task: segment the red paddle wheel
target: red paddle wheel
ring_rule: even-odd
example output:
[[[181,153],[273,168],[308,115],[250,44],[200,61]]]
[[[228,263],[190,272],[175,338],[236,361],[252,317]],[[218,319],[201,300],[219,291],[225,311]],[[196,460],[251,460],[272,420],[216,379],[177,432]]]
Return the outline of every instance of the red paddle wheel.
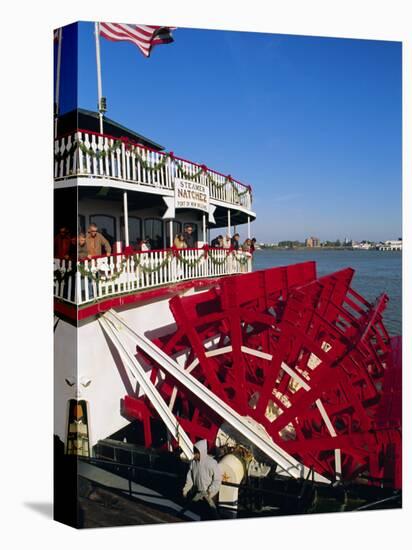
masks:
[[[156,340],[157,345],[235,411],[263,429],[271,440],[309,468],[331,480],[351,480],[363,474],[372,483],[401,488],[401,370],[400,339],[390,339],[382,320],[382,314],[388,299],[384,294],[372,305],[350,287],[354,272],[349,268],[317,279],[315,262],[300,264],[222,278],[218,286],[209,291],[185,297],[174,297],[169,303],[178,329],[166,337]],[[146,356],[151,366],[151,380],[193,442],[204,437],[213,448],[222,421],[216,413],[181,387]],[[157,414],[148,401],[127,396],[124,403],[126,413],[144,422],[146,445],[152,444],[149,416]]]

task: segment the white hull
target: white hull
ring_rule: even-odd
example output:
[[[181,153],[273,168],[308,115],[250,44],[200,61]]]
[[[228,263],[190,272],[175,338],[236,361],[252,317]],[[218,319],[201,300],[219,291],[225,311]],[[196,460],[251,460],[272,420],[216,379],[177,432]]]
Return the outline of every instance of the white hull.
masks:
[[[90,453],[98,441],[111,435],[131,422],[121,414],[121,400],[127,395],[139,395],[139,386],[125,369],[116,351],[105,335],[97,319],[93,318],[81,322],[77,328],[68,321],[60,319],[56,327],[54,340],[55,372],[55,391],[56,401],[54,423],[55,434],[66,444],[67,439],[69,404],[70,399],[85,400],[87,404]],[[176,326],[168,305],[170,296],[145,303],[141,303],[115,308],[130,326],[138,332],[154,338],[171,332]],[[179,294],[188,295],[194,292],[193,287]]]

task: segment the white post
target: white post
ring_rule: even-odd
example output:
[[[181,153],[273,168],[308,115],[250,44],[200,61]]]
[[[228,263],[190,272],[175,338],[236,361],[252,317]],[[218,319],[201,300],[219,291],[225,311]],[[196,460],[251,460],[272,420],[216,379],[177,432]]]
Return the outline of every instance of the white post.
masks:
[[[95,21],[95,33],[96,55],[97,81],[98,95],[98,106],[100,126],[100,133],[103,134],[103,114],[101,110],[102,90],[101,67],[100,52],[99,27],[99,23]]]
[[[231,214],[230,209],[228,209],[227,214],[227,225],[228,235],[231,235]]]
[[[127,193],[126,190],[123,194],[123,198],[124,216],[124,226],[125,242],[125,246],[128,247],[129,245],[129,238],[128,217],[128,206]]]
[[[203,213],[203,217],[202,221],[203,223],[202,227],[203,235],[203,240],[204,244],[207,244],[206,226],[206,217],[205,213]]]
[[[173,247],[174,242],[173,233],[173,221],[174,220],[170,219],[169,224],[169,234],[170,232],[169,239],[169,246],[172,247]]]
[[[251,237],[251,231],[250,216],[248,216],[247,221],[248,219],[247,223],[248,239],[252,238]]]
[[[58,40],[57,61],[56,72],[55,95],[55,138],[57,135],[57,129],[59,110],[59,101],[60,83],[61,61],[61,56],[62,34],[62,28],[58,28]]]

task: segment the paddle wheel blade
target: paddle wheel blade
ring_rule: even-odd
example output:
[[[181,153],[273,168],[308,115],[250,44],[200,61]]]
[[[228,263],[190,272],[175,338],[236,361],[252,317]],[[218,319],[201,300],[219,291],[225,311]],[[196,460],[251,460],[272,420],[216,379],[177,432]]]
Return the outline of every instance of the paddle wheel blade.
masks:
[[[177,362],[182,373],[190,375],[253,428],[261,437],[325,479],[332,481],[351,481],[363,475],[372,483],[400,487],[401,368],[400,361],[400,340],[389,339],[382,317],[388,298],[384,294],[371,304],[351,288],[354,271],[349,268],[317,279],[314,261],[300,264],[222,278],[214,289],[189,296],[171,298],[170,306],[176,325],[175,331],[153,342],[163,353]],[[223,421],[222,415],[197,396],[138,347],[138,354],[151,368],[150,378],[180,425],[193,442],[205,438],[213,448]],[[144,421],[147,430],[147,415],[127,397],[127,413]],[[152,415],[157,413],[144,395],[141,399]]]

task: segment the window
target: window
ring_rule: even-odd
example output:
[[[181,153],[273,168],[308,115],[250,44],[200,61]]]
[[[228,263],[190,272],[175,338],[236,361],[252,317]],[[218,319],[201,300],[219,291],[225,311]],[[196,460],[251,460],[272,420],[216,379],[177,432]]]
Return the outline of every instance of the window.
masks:
[[[135,246],[138,240],[143,238],[142,233],[142,219],[134,216],[128,216],[129,241],[130,245]],[[121,241],[125,242],[124,221],[124,217],[122,216],[120,220]]]
[[[111,246],[116,242],[116,222],[114,216],[102,215],[90,215],[90,223],[96,224],[100,233],[108,240]]]
[[[144,220],[144,238],[148,237],[150,243],[151,249],[163,249],[163,222],[161,219],[153,218],[149,218]]]

